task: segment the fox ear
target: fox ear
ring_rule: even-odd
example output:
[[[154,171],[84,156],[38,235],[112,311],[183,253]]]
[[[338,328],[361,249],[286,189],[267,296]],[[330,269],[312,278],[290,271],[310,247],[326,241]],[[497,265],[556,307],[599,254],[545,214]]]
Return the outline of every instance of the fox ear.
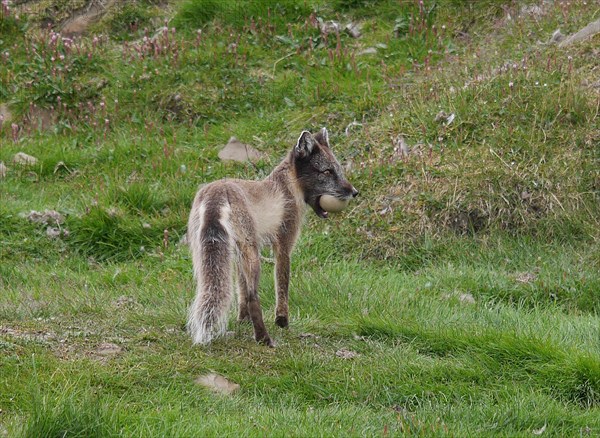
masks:
[[[311,133],[307,131],[303,131],[298,139],[297,143],[294,149],[295,156],[301,159],[310,156],[314,148],[315,140]]]
[[[314,137],[316,141],[322,145],[329,147],[329,141],[328,132],[327,130],[324,126]]]

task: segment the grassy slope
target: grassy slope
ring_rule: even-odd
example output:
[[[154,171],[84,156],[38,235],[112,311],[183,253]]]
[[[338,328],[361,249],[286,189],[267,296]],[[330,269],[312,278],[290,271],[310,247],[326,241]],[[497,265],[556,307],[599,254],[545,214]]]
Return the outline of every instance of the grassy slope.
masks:
[[[461,4],[444,3],[427,16],[414,3],[378,2],[377,8],[341,1],[332,6],[314,3],[319,18],[363,17],[362,38],[325,36],[305,21],[311,9],[302,2],[282,2],[272,19],[264,9],[243,11],[264,17],[251,27],[238,10],[207,1],[201,10],[186,2],[171,12],[140,1],[134,6],[111,12],[95,29],[113,31],[111,40],[85,41],[82,49],[48,46],[49,35],[38,36],[11,18],[2,20],[2,51],[8,48],[7,68],[0,69],[0,102],[9,102],[22,130],[16,143],[7,124],[0,133],[0,159],[10,167],[7,178],[0,181],[0,378],[0,427],[30,436],[151,435],[382,435],[403,432],[418,435],[526,435],[546,425],[544,435],[599,434],[600,364],[598,222],[598,95],[583,85],[591,76],[596,54],[591,42],[565,52],[542,44],[557,26],[571,33],[600,13],[595,5],[548,5],[543,16],[519,15],[520,6],[508,6],[512,21],[494,1],[473,11]],[[310,216],[293,261],[290,331],[268,326],[279,345],[273,351],[253,344],[250,326],[230,325],[236,335],[205,348],[192,347],[182,327],[193,291],[188,250],[175,244],[183,233],[190,201],[198,184],[225,176],[263,177],[286,151],[300,130],[328,125],[339,156],[353,167],[348,176],[364,195],[350,210],[326,223]],[[216,150],[231,134],[256,145],[270,156],[256,166],[220,164]],[[159,37],[164,53],[141,41],[143,30],[128,33],[124,24],[133,18],[148,26],[153,16],[174,13],[177,31]],[[65,214],[69,237],[48,240],[42,227],[28,223],[19,213],[52,208]],[[195,377],[211,369],[242,385],[238,395],[218,398],[193,383]],[[61,98],[56,132],[37,132],[19,119],[34,105],[55,108]],[[270,316],[274,308],[272,267],[266,263],[261,285],[263,306]],[[12,154],[22,150],[41,159],[33,168],[10,165]],[[401,133],[414,151],[407,160],[399,157],[390,140]],[[107,341],[124,348],[116,357],[98,358],[97,347]],[[434,121],[440,109],[457,116],[448,127]],[[51,73],[60,53],[69,74]],[[336,356],[340,348],[360,354],[351,360]],[[355,119],[363,124],[346,137],[343,130]],[[378,54],[358,56],[360,50],[378,45]],[[35,44],[39,57],[26,53]],[[392,37],[396,25],[402,37]]]

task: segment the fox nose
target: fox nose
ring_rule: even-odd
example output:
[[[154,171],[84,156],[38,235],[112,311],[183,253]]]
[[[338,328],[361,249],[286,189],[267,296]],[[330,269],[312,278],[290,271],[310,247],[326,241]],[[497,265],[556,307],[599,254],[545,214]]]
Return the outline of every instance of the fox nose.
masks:
[[[355,198],[359,193],[359,191],[355,188],[353,186],[352,191],[352,197]]]

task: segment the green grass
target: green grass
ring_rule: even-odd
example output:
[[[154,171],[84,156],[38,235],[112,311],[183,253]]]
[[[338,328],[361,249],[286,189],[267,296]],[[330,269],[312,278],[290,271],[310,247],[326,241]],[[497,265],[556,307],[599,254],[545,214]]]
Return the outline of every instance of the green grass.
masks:
[[[0,127],[0,159],[9,169],[0,182],[0,435],[17,436],[532,436],[594,436],[600,434],[600,302],[598,93],[585,84],[593,82],[595,39],[566,50],[543,44],[557,27],[572,33],[600,14],[595,3],[545,4],[541,17],[522,13],[521,4],[446,2],[406,2],[371,0],[241,2],[141,0],[108,10],[76,47],[39,30],[38,22],[54,9],[58,20],[69,12],[65,2],[47,0],[36,17],[6,15],[0,22],[0,104],[8,104],[14,118]],[[189,250],[180,243],[197,186],[223,177],[264,178],[292,146],[300,130],[328,127],[334,149],[361,195],[345,212],[324,222],[309,213],[292,262],[290,329],[274,326],[273,264],[264,262],[260,288],[267,327],[278,346],[271,350],[253,342],[251,325],[229,322],[233,334],[206,347],[193,346],[183,327],[194,291]],[[223,164],[216,154],[232,134],[267,154],[258,164]],[[233,396],[215,395],[194,382],[198,375],[215,371],[241,386]],[[56,210],[65,216],[61,237],[49,238],[46,226],[27,221],[29,210]],[[358,39],[319,31],[318,21],[361,22],[363,35]],[[26,119],[40,108],[52,112],[56,125],[46,132]],[[21,150],[39,159],[33,167],[12,164],[12,156]],[[412,153],[402,158],[393,141],[402,134]],[[117,344],[122,351],[108,357],[98,350],[103,343]],[[456,116],[450,125],[435,120],[440,110]],[[377,48],[376,54],[360,55],[365,48]],[[156,35],[167,19],[169,30]]]

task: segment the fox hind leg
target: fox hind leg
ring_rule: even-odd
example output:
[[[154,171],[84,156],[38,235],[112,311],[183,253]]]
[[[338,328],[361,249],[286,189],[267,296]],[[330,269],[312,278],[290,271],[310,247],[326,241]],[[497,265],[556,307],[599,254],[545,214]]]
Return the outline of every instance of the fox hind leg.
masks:
[[[240,250],[240,277],[244,279],[240,282],[246,284],[246,292],[247,310],[254,328],[254,333],[256,341],[271,347],[274,345],[266,329],[264,322],[258,294],[258,289],[260,274],[260,257],[258,247],[253,245],[244,245]]]
[[[245,280],[245,276],[241,272],[241,266],[238,266],[236,275],[238,296],[238,322],[251,322],[251,320],[248,308],[248,299],[247,301],[248,289],[247,284]]]

